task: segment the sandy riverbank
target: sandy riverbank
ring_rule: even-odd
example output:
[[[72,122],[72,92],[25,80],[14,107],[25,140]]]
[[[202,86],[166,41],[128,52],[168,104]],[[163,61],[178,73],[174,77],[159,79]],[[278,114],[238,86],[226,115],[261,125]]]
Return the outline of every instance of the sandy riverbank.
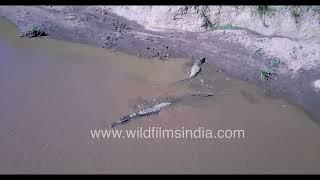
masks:
[[[209,173],[318,173],[320,165],[319,127],[300,109],[279,98],[271,98],[260,94],[261,89],[249,83],[229,76],[211,64],[207,64],[195,79],[179,84],[171,84],[189,75],[190,60],[183,58],[179,59],[171,58],[167,61],[152,60],[82,44],[55,40],[47,37],[30,39],[17,37],[16,27],[8,21],[0,19],[0,49],[1,53],[0,80],[1,87],[0,98],[0,173],[32,174],[77,173],[81,174],[92,173],[107,174],[128,173],[184,173],[188,174]],[[162,110],[159,114],[133,120],[112,130],[132,130],[156,127],[166,130],[194,130],[200,128],[215,132],[220,129],[244,130],[244,137],[207,139],[203,138],[173,138],[169,136],[162,138],[107,138],[92,138],[89,130],[110,130],[110,124],[129,112],[133,112],[150,102],[170,96],[179,96],[199,92],[214,92],[214,97],[187,100]]]
[[[146,27],[142,24],[119,16],[123,10],[108,10],[108,8],[79,6],[69,7],[27,7],[20,6],[16,7],[0,7],[0,15],[9,19],[18,26],[21,31],[24,31],[35,25],[44,28],[52,38],[69,41],[91,44],[105,48],[111,48],[143,57],[165,59],[168,57],[180,57],[184,58],[199,57],[206,57],[209,63],[213,64],[223,71],[234,77],[254,83],[265,88],[267,93],[276,96],[282,96],[288,99],[292,103],[302,107],[318,122],[320,118],[320,113],[317,109],[320,105],[320,96],[313,82],[320,78],[319,66],[315,58],[319,57],[318,44],[314,42],[295,41],[294,39],[286,37],[260,34],[248,29],[244,29],[235,31],[230,30],[204,31],[179,31],[176,29],[167,29],[164,31],[155,31]],[[276,70],[278,76],[277,80],[261,81],[259,74],[275,57],[279,57],[283,61]],[[295,61],[281,51],[287,53],[284,48],[291,47],[297,48],[293,54],[296,57],[302,57],[305,52],[309,52],[310,61],[304,61],[300,59]],[[254,52],[261,47],[267,50],[258,54]],[[298,47],[302,44],[302,50]],[[311,49],[316,47],[316,51]]]

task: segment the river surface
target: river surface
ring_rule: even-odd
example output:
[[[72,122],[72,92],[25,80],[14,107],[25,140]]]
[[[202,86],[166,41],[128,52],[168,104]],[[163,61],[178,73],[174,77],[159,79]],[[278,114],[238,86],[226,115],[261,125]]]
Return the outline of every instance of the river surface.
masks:
[[[202,72],[195,78],[189,81],[176,82],[187,77],[191,62],[187,59],[154,60],[140,58],[114,51],[81,44],[76,44],[45,38],[26,39],[18,37],[18,33],[14,25],[1,18],[0,26],[0,173],[207,173],[320,173],[320,127],[299,108],[289,104],[283,99],[264,96],[261,89],[246,82],[231,78],[211,65],[204,63]],[[139,128],[160,127],[164,129],[196,129],[200,127],[213,130],[240,129],[245,131],[244,138],[207,139],[203,138],[192,139],[184,138],[118,138],[93,139],[89,130],[100,129],[110,129],[110,124],[122,116],[135,111],[141,106],[170,97],[178,97],[195,93],[213,93],[214,97],[188,99],[162,110],[159,114],[133,120],[125,125],[118,126],[114,129],[126,131]]]

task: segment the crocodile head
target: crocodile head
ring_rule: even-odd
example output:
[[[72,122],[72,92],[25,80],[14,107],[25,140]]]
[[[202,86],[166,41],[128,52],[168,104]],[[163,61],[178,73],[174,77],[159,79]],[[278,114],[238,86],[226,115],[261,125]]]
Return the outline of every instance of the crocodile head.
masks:
[[[202,58],[198,60],[198,64],[201,65],[206,62],[205,61],[206,58]]]

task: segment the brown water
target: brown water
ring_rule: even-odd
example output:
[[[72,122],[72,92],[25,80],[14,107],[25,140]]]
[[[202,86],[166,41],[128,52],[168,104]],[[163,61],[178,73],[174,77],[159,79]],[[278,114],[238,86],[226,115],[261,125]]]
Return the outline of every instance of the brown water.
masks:
[[[175,82],[188,76],[189,59],[162,61],[143,59],[120,53],[83,45],[57,41],[48,38],[32,39],[18,39],[15,27],[3,18],[0,22],[0,147],[0,173],[320,173],[320,128],[300,109],[287,103],[283,100],[261,96],[257,87],[229,77],[207,64],[203,68],[202,73],[196,78],[189,82],[175,84]],[[136,105],[151,100],[155,97],[177,96],[199,91],[204,92],[213,92],[216,96],[206,99],[193,99],[163,110],[160,114],[135,120],[115,129],[135,129],[141,127],[157,126],[163,129],[186,128],[194,129],[201,126],[207,129],[245,129],[245,139],[239,139],[91,139],[90,129],[109,129],[109,125],[120,117],[136,109]]]

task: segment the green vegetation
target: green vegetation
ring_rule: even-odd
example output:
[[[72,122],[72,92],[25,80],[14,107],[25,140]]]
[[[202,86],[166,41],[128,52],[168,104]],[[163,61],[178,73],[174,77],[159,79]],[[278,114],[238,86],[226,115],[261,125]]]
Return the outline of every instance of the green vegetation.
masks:
[[[177,11],[180,12],[181,15],[189,13],[188,12],[188,10],[193,6],[186,6],[182,7]]]
[[[318,13],[320,13],[320,6],[312,6],[312,10]]]
[[[240,27],[233,25],[229,23],[230,24],[226,24],[221,26],[217,26],[213,29],[218,30],[233,30],[242,29]]]
[[[269,68],[264,68],[266,69],[260,69],[259,73],[261,81],[262,80],[267,80],[274,79],[274,76],[276,76],[276,74],[273,69]]]
[[[49,35],[45,32],[44,31],[43,29],[37,26],[33,26],[32,28],[21,35],[21,37],[30,37],[28,38],[39,37],[45,36]]]
[[[255,11],[261,18],[266,16],[267,15],[274,15],[274,13],[275,9],[268,6],[256,6],[255,9]]]
[[[276,68],[278,68],[278,67],[281,62],[278,58],[273,58],[269,64],[268,67],[264,68],[265,69],[260,69],[259,73],[260,79],[261,80],[268,80],[272,79],[271,80],[275,79],[276,75],[277,76],[276,72]]]
[[[269,10],[269,7],[267,6],[257,6],[256,9],[259,16],[260,14],[260,17],[265,16]]]
[[[254,51],[255,56],[256,55],[260,55],[262,52],[262,48],[258,48],[258,49]]]
[[[302,13],[302,9],[298,6],[293,6],[291,9],[291,14],[295,20],[295,23],[299,23],[301,17],[303,12]]]
[[[301,16],[301,12],[299,11],[295,8],[294,9],[293,8],[291,12],[293,16],[293,17],[298,18]]]
[[[42,31],[40,30],[42,29],[37,26],[33,26],[33,29],[32,27],[31,32],[35,32]]]
[[[205,14],[203,11],[201,14],[203,18],[203,25],[200,27],[204,27],[207,30],[235,30],[240,29],[240,27],[233,25],[229,23],[224,25],[216,25],[215,23],[213,24],[210,20]]]
[[[211,30],[215,28],[215,24],[212,24],[210,20],[205,14],[202,10],[202,12],[201,15],[203,19],[203,21],[204,21],[202,26],[200,27],[205,27],[206,30]]]
[[[279,67],[277,66],[282,62],[277,58],[273,58],[271,61],[270,66],[273,68]]]
[[[275,15],[275,13],[276,9],[272,8],[269,6],[255,6],[254,10],[253,12],[259,16],[263,21],[264,22],[262,22],[265,27],[269,27],[268,26],[265,21],[265,17],[267,16],[271,17],[271,16]]]

